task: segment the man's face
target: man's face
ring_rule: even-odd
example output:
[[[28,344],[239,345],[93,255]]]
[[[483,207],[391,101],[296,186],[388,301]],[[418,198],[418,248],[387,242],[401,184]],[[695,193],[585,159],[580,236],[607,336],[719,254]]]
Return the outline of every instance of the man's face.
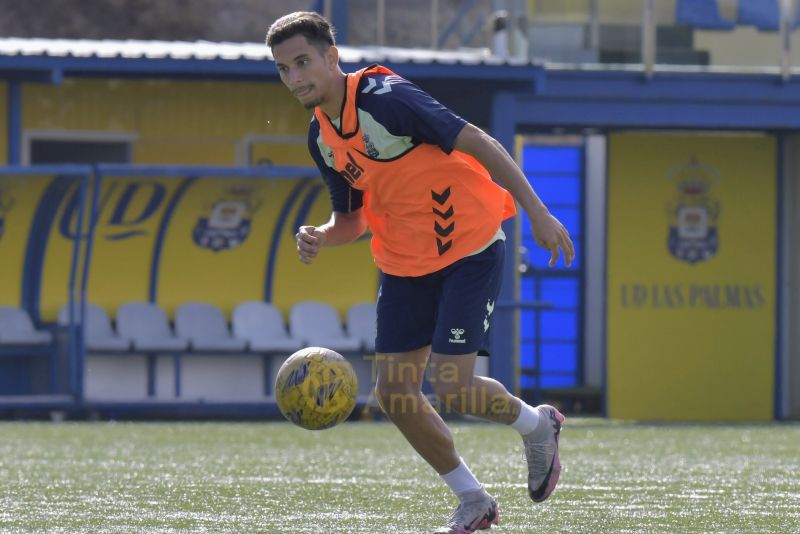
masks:
[[[304,35],[296,35],[272,47],[272,52],[282,81],[306,109],[311,109],[323,103],[326,99],[334,70],[331,63],[333,55],[330,47],[324,53],[309,43]]]

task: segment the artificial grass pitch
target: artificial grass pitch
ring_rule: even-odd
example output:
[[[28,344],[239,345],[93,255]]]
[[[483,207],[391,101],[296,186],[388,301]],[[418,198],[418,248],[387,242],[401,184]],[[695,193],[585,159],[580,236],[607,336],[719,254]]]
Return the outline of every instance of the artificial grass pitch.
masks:
[[[443,524],[456,502],[434,472],[418,457],[394,427],[387,423],[348,423],[320,432],[305,431],[286,423],[30,423],[0,422],[0,532],[123,532],[412,533],[431,532]],[[565,469],[555,493],[543,504],[533,504],[527,496],[521,440],[513,430],[490,424],[462,423],[451,425],[459,452],[500,504],[501,522],[494,532],[681,532],[800,532],[800,424],[732,425],[647,425],[568,417],[562,435],[561,459]]]

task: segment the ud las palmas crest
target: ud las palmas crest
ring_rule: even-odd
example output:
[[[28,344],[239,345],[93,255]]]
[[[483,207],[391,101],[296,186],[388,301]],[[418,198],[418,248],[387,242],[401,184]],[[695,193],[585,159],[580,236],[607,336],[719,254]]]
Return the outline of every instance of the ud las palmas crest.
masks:
[[[193,230],[193,240],[199,246],[217,252],[238,247],[246,240],[250,232],[253,216],[260,206],[262,201],[255,194],[254,186],[238,184],[227,187],[219,197],[205,206],[205,213],[198,218]]]
[[[711,189],[719,180],[719,172],[715,167],[700,163],[693,157],[689,162],[674,167],[667,172],[668,177],[677,187],[673,198],[668,204],[669,228],[668,247],[674,258],[693,264],[709,260],[715,256],[719,245],[717,223],[720,211],[719,201],[713,196]]]

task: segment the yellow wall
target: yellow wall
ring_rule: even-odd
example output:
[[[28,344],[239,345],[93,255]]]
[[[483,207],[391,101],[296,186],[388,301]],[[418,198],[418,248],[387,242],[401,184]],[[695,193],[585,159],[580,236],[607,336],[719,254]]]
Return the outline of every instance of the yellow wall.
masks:
[[[261,164],[290,165],[308,159],[307,166],[315,165],[309,155],[307,142],[305,139],[301,142],[261,142],[257,141],[252,144],[249,156],[247,159],[247,164]]]
[[[776,141],[768,136],[633,134],[610,135],[608,189],[607,348],[608,413],[613,418],[664,420],[772,420],[774,390],[776,179]],[[702,261],[689,261],[693,251],[708,255]],[[672,230],[683,233],[681,240],[670,240]]]
[[[243,164],[236,161],[237,145],[246,135],[305,135],[311,114],[296,102],[281,83],[212,82],[208,81],[142,81],[67,79],[62,85],[28,84],[23,85],[23,125],[24,129],[132,133],[138,135],[133,152],[133,162],[145,164]],[[305,151],[297,151],[295,160],[283,162],[301,165],[314,165]],[[269,149],[261,147],[261,157],[269,156]],[[274,147],[274,154],[285,154],[281,147]]]

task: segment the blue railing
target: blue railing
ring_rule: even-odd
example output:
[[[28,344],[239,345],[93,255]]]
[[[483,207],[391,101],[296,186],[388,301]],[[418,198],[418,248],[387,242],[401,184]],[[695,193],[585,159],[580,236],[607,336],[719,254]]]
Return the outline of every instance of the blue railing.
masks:
[[[81,298],[75,293],[81,249],[80,234],[76,233],[73,242],[73,247],[69,270],[69,281],[67,291],[69,308],[68,341],[69,380],[68,393],[74,398],[79,398],[81,385],[76,366],[81,359],[80,355],[82,350],[80,329],[78,327],[82,322],[82,314],[76,314],[76,304]],[[40,166],[8,166],[0,167],[0,178],[6,176],[55,176],[59,179],[70,177],[80,179],[79,208],[79,229],[83,223],[83,215],[85,211],[89,179],[93,174],[93,167],[84,165],[44,165]],[[21,307],[25,308],[33,317],[37,327],[41,327],[41,323],[38,319],[38,289],[33,288],[31,280],[38,278],[29,271],[41,269],[41,258],[32,257],[38,253],[43,255],[44,250],[30,241],[37,237],[32,227],[26,254],[21,293]],[[49,394],[57,393],[58,371],[57,351],[55,344],[49,348]],[[29,347],[26,351],[32,351]]]

